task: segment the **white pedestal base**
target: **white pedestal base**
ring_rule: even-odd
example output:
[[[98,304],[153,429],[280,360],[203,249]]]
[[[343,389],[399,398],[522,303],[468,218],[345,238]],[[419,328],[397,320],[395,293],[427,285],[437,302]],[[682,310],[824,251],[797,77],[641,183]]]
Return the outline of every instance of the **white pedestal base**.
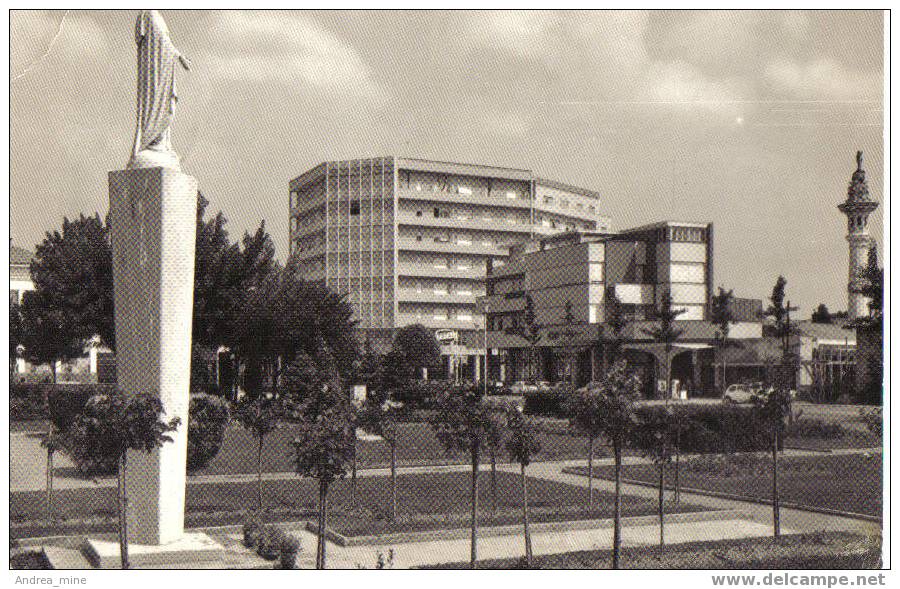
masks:
[[[185,533],[181,538],[169,543],[156,545],[128,544],[129,563],[132,568],[175,568],[220,561],[224,558],[224,551],[222,546],[203,533]],[[110,541],[87,539],[83,548],[84,554],[97,569],[116,569],[122,566],[118,541]]]

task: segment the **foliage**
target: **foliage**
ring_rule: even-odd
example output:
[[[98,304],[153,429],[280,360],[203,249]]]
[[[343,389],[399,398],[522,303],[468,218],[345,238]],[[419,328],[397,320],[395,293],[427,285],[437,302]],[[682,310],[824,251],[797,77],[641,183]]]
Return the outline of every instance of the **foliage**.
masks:
[[[529,466],[533,456],[540,452],[541,447],[532,418],[526,416],[518,405],[510,404],[506,410],[507,428],[509,435],[506,440],[506,449],[511,459],[523,466]]]
[[[30,386],[40,390],[46,395],[48,412],[50,418],[55,428],[59,431],[67,431],[77,419],[84,409],[89,400],[96,395],[111,394],[115,392],[115,385],[94,384],[82,385],[32,385]],[[25,388],[29,385],[21,385],[16,388]]]
[[[869,306],[869,317],[866,319],[872,324],[880,328],[883,318],[884,280],[884,271],[878,264],[878,255],[876,246],[873,245],[869,250],[866,267],[861,270],[859,276],[861,285],[858,287],[857,292],[870,299]]]
[[[718,293],[712,297],[710,309],[710,321],[718,328],[718,337],[723,340],[727,339],[730,331],[730,326],[733,320],[731,308],[731,303],[733,299],[733,290],[726,291],[723,287],[718,287]]]
[[[537,323],[534,308],[533,298],[529,292],[525,297],[525,306],[522,324],[518,328],[518,333],[528,344],[528,379],[531,383],[536,380],[537,368],[537,346],[541,338],[540,327]]]
[[[23,320],[21,312],[21,308],[18,302],[10,303],[9,343],[9,356],[11,364],[18,356],[18,346],[22,343],[23,333]]]
[[[85,339],[78,334],[83,329],[75,324],[76,318],[68,310],[57,305],[48,297],[40,291],[35,290],[24,293],[22,309],[22,342],[25,358],[35,364],[51,364],[54,382],[56,378],[56,362],[69,360],[82,355]]]
[[[415,324],[399,328],[395,333],[392,348],[384,359],[383,375],[385,388],[398,389],[413,381],[418,380],[422,367],[432,370],[438,367],[440,363],[440,348],[433,331],[419,324]]]
[[[870,432],[878,436],[882,436],[883,424],[883,408],[878,407],[870,410],[860,409],[859,412],[861,418]]]
[[[446,388],[437,402],[437,410],[431,417],[430,424],[439,440],[448,452],[459,451],[471,452],[474,446],[483,442],[491,425],[491,412],[495,410],[483,401],[479,389],[473,386]]]
[[[569,414],[565,406],[567,400],[573,397],[575,388],[566,382],[552,387],[541,388],[536,391],[529,391],[524,394],[525,412],[530,415],[536,415],[560,417],[567,417]]]
[[[313,478],[324,484],[329,484],[339,478],[344,478],[348,472],[352,458],[355,432],[352,406],[348,399],[335,397],[332,402],[325,406],[318,415],[301,414],[298,424],[298,436],[295,441],[296,463],[297,474]]]
[[[785,435],[789,437],[804,438],[833,439],[839,439],[844,437],[848,433],[846,428],[840,424],[836,423],[828,423],[821,419],[806,418],[800,417],[787,424]]]
[[[766,449],[769,444],[768,430],[765,423],[752,407],[720,404],[687,404],[679,407],[678,416],[683,425],[680,436],[680,450],[685,453],[723,453],[757,451]],[[644,405],[634,409],[639,423],[660,422],[663,418],[657,415],[667,409],[661,405]],[[631,442],[640,450],[645,450],[649,445],[657,443],[655,438],[644,435],[649,431],[645,429],[634,433]]]
[[[824,303],[820,303],[817,307],[813,312],[811,316],[811,322],[821,324],[832,324],[832,317],[830,312],[828,308]]]
[[[608,327],[608,332],[610,336],[605,342],[608,347],[608,354],[607,361],[615,361],[618,356],[622,342],[622,334],[630,320],[624,306],[616,294],[614,287],[610,286],[606,296],[606,317],[605,326]],[[608,333],[604,330],[604,334]]]
[[[635,424],[635,405],[640,396],[640,379],[627,371],[627,364],[623,359],[615,363],[599,381],[588,386],[577,404],[579,417],[576,421],[580,427],[588,427],[602,436],[612,445],[622,447],[628,444]]]
[[[108,228],[97,214],[91,217],[81,215],[75,221],[64,218],[61,231],[48,232],[43,242],[37,246],[30,270],[35,289],[48,313],[58,314],[65,317],[71,340],[83,342],[98,334],[102,341],[113,349],[115,345],[115,333],[113,315],[112,255],[108,235]]]
[[[264,437],[279,427],[280,420],[283,413],[283,408],[278,399],[272,396],[261,396],[256,398],[248,398],[239,403],[235,410],[235,417],[242,427],[251,432],[258,438]]]
[[[187,464],[188,471],[206,466],[218,453],[221,448],[230,419],[230,415],[227,402],[220,397],[199,393],[191,395],[189,413]]]
[[[772,319],[773,323],[773,331],[775,336],[781,339],[783,351],[787,353],[790,347],[790,338],[796,332],[796,328],[791,324],[790,316],[790,312],[797,309],[791,306],[785,299],[785,293],[787,281],[784,277],[780,275],[777,280],[770,297],[770,304],[763,314],[764,316]]]

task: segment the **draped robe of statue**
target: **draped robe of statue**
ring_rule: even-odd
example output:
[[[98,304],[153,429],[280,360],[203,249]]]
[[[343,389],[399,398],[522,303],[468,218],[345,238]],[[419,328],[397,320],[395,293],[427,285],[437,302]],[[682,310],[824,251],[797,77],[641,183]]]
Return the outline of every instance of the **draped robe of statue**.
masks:
[[[188,62],[175,47],[170,39],[167,25],[157,10],[145,10],[140,12],[135,25],[135,39],[137,46],[137,118],[133,150],[129,168],[151,167],[158,166],[180,169],[178,158],[171,144],[170,130],[177,98],[175,79],[176,68],[180,65],[187,70]]]

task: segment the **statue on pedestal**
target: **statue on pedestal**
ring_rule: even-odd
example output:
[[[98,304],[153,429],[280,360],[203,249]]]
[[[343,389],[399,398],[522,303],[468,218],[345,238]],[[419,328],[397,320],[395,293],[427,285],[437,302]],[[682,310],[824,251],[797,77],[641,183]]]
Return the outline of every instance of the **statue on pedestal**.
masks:
[[[189,71],[191,62],[172,44],[167,26],[160,13],[155,10],[142,10],[138,16],[135,27],[135,39],[137,47],[137,106],[136,127],[133,150],[127,168],[163,167],[180,170],[180,161],[171,144],[170,129],[177,100],[175,74],[178,65]]]

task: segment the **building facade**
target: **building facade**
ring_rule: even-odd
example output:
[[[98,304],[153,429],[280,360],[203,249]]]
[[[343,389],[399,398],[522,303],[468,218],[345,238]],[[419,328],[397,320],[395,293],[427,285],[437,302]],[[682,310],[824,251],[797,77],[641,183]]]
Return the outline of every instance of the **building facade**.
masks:
[[[31,277],[30,270],[30,265],[33,258],[33,254],[27,250],[16,246],[10,245],[10,283],[9,290],[10,304],[21,304],[25,292],[34,290],[34,284]]]
[[[874,239],[868,234],[868,217],[880,205],[870,199],[866,176],[863,166],[863,155],[860,150],[856,156],[857,168],[852,175],[845,201],[838,205],[838,209],[847,217],[847,238],[849,249],[848,280],[848,303],[847,316],[850,321],[869,315],[868,305],[869,300],[860,293],[861,283],[861,273],[867,264],[869,251],[874,246]]]
[[[487,317],[488,370],[492,379],[508,382],[528,379],[584,383],[596,378],[609,362],[611,350],[615,344],[644,379],[648,396],[655,396],[657,383],[665,380],[665,366],[670,368],[673,379],[692,394],[710,394],[717,389],[712,363],[717,330],[708,317],[713,281],[713,226],[709,224],[663,222],[614,233],[606,231],[574,232],[534,240],[516,247],[507,265],[489,270],[485,296],[479,301]],[[673,307],[682,311],[677,323],[682,332],[670,358],[665,358],[662,344],[655,343],[646,332],[656,326],[656,313],[665,294],[672,296]],[[761,338],[761,300],[735,299],[732,305],[733,323],[728,337],[734,339]]]
[[[436,330],[442,338],[449,368],[461,370],[466,377],[479,378],[483,348],[483,317],[477,312],[476,298],[484,295],[486,269],[504,264],[512,247],[531,238],[574,230],[609,230],[609,220],[602,215],[598,193],[541,178],[529,170],[391,157],[324,162],[290,181],[290,255],[305,279],[321,281],[331,290],[346,295],[361,330],[375,342],[385,346],[394,329],[417,323]]]

